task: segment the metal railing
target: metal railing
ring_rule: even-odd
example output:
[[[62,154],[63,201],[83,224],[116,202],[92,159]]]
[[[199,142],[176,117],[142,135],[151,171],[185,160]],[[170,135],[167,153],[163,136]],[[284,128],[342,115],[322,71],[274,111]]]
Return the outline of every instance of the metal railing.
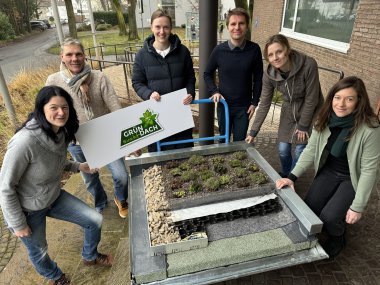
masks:
[[[88,53],[87,61],[89,61],[92,68],[102,70],[107,67],[118,65],[122,65],[123,67],[124,78],[128,96],[130,99],[130,94],[129,87],[128,78],[132,76],[133,64],[137,51],[144,46],[140,43],[128,43],[127,45],[123,44],[107,45],[99,45],[99,46],[86,49]],[[344,73],[343,71],[327,67],[319,66],[318,65],[318,69],[321,70],[333,73],[338,75],[338,80],[344,78]],[[105,59],[105,49],[112,48],[114,51],[114,55],[116,60],[111,60]],[[100,48],[100,54],[101,59],[92,58],[95,48]],[[117,52],[117,46],[124,46],[123,54]],[[199,79],[199,67],[194,65],[194,71]],[[281,108],[281,102],[272,102],[274,108],[279,107]],[[199,55],[192,55],[192,58],[198,62]],[[273,122],[274,111],[273,109],[272,120]],[[124,60],[118,60],[118,58],[122,59]],[[195,90],[198,91],[198,89]]]
[[[222,103],[224,107],[225,117],[225,134],[223,135],[208,137],[197,138],[181,140],[176,141],[162,142],[160,141],[156,142],[157,150],[157,151],[161,151],[161,146],[174,145],[179,144],[183,144],[191,142],[195,142],[212,141],[220,139],[222,139],[225,141],[225,145],[229,143],[229,111],[227,103],[224,99],[220,99],[220,103]],[[201,104],[210,103],[214,104],[214,101],[209,99],[202,99],[198,100],[194,100],[189,104]]]
[[[89,58],[87,57],[86,59],[89,63],[92,69],[96,69],[102,71],[103,71],[103,69],[107,67],[114,66],[122,65],[123,69],[125,84],[127,91],[128,98],[130,98],[129,86],[128,79],[131,75],[131,72],[128,72],[132,69],[131,67],[133,64],[133,62],[121,61],[103,60],[99,59]]]

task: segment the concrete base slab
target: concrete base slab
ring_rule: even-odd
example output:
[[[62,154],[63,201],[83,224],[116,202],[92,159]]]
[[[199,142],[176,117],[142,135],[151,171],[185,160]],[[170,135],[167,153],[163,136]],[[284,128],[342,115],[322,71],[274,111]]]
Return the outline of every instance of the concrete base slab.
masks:
[[[297,244],[293,244],[281,228],[268,231],[231,238],[218,240],[209,243],[209,247],[192,251],[191,256],[186,252],[171,254],[167,255],[168,270],[168,277],[177,276],[200,271],[239,263],[257,259],[291,252],[312,247],[312,243],[308,241]]]

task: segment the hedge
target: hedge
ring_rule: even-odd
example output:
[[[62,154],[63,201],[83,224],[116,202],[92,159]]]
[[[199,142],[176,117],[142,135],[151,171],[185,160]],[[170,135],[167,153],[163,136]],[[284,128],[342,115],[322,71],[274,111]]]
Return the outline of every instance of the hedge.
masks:
[[[98,12],[93,12],[94,20],[96,22],[101,23],[102,21],[102,19],[105,23],[110,24],[113,26],[118,25],[117,17],[116,16],[116,12],[112,11],[100,11]],[[123,13],[125,23],[128,23],[128,15],[127,13]]]

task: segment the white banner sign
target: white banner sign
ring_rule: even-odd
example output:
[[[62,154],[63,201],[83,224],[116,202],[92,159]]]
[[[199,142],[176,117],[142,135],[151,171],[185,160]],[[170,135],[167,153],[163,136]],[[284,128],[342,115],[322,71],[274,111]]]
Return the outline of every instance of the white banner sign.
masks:
[[[183,105],[182,101],[187,95],[186,89],[183,89],[161,96],[161,101],[149,100],[122,109],[89,121],[81,125],[75,136],[80,144],[88,162],[91,168],[99,168],[109,163],[134,151],[142,148],[150,144],[187,129],[194,127],[194,122],[192,116],[190,105]]]

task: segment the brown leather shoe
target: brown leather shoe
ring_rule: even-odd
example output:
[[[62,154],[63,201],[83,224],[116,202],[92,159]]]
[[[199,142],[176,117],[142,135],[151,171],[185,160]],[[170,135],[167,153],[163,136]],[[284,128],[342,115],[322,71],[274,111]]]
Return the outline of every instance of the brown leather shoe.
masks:
[[[112,255],[110,254],[104,254],[98,253],[97,259],[90,261],[83,259],[83,261],[84,265],[89,266],[96,265],[108,267],[112,266],[113,260],[114,259]]]
[[[116,205],[118,208],[119,214],[121,218],[126,218],[128,215],[128,204],[125,199],[121,201],[114,197],[114,201]]]
[[[70,279],[64,274],[62,274],[60,278],[56,280],[53,280],[49,281],[49,284],[52,285],[66,285],[71,283]]]

